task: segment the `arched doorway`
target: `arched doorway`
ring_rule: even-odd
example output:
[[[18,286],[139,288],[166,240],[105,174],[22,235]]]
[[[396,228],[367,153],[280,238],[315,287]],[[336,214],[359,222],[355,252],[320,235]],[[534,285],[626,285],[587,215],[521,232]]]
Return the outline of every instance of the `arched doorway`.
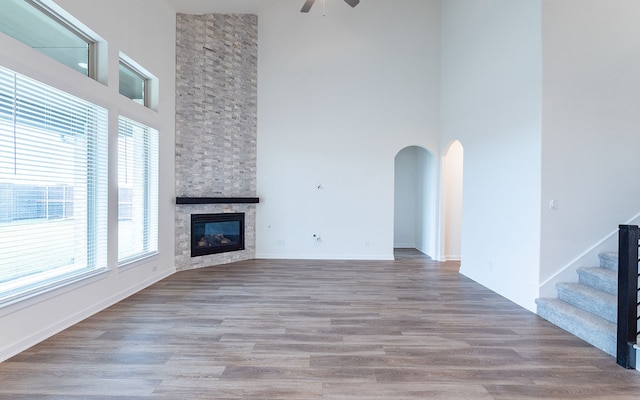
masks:
[[[441,214],[442,218],[441,241],[441,252],[443,261],[450,260],[458,261],[461,260],[462,236],[462,212],[463,190],[463,145],[457,140],[451,143],[445,151],[442,164],[442,189],[443,187]]]
[[[410,146],[401,150],[395,157],[394,215],[394,249],[416,249],[424,254],[434,256],[436,249],[436,194],[437,190],[436,179],[436,168],[433,155],[424,148],[416,146]]]

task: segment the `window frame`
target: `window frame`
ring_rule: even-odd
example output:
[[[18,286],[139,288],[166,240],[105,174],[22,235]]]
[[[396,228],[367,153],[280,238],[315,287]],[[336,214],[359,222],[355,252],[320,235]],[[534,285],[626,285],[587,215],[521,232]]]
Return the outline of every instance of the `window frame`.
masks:
[[[99,48],[101,43],[105,43],[97,35],[77,21],[73,21],[72,17],[54,3],[46,0],[23,0],[25,7],[31,7],[51,22],[51,26],[58,26],[83,41],[87,46],[87,60],[86,73],[80,71],[77,65],[64,62],[58,58],[54,57],[37,47],[12,35],[8,34],[12,38],[28,46],[61,64],[66,66],[94,80],[100,81],[100,72],[102,68],[99,65]],[[80,69],[85,69],[81,66]]]
[[[73,256],[72,263],[56,265],[60,260],[54,261],[47,255],[40,255],[35,259],[44,266],[24,273],[24,268],[11,264],[2,264],[7,268],[0,296],[0,307],[74,283],[108,270],[107,260],[108,242],[108,110],[101,106],[4,66],[0,66],[1,74],[10,79],[0,86],[5,100],[1,104],[11,106],[0,109],[10,118],[5,120],[5,138],[14,143],[13,170],[5,165],[4,172],[0,169],[4,181],[3,186],[21,191],[20,187],[35,194],[42,193],[44,201],[48,197],[49,187],[63,188],[65,204],[68,187],[73,188],[70,195],[74,201],[72,214],[51,218],[36,205],[36,214],[20,216],[20,210],[12,206],[13,211],[0,226],[6,228],[5,234],[41,229],[45,232],[60,224],[67,229],[73,229],[75,233],[67,233],[67,237],[75,242],[70,251]],[[62,170],[51,166],[63,158],[68,158],[67,147],[79,152],[69,165],[76,165],[70,170]],[[9,261],[26,250],[17,244],[20,238],[7,243]],[[55,176],[43,166],[43,159],[34,155],[45,155],[45,164],[56,170]],[[11,151],[11,143],[4,142],[0,150]],[[80,111],[84,117],[78,120],[74,119],[74,114]],[[71,177],[74,183],[71,187],[63,184]],[[55,137],[60,143],[42,139]],[[65,133],[72,144],[65,145]],[[11,204],[15,204],[15,195],[11,195]],[[41,202],[40,207],[47,208],[47,204]],[[81,137],[79,142],[73,143],[76,137]],[[24,140],[31,135],[35,137],[31,140]],[[10,157],[4,160],[11,165]],[[84,230],[84,238],[79,234]]]
[[[121,236],[118,237],[118,267],[126,266],[136,261],[157,255],[159,251],[159,139],[159,132],[156,128],[120,114],[118,118],[118,158],[117,162],[118,178],[118,233],[124,221],[133,221],[136,217],[135,209],[138,205],[134,199],[136,191],[142,191],[142,222],[144,234],[142,240],[142,249],[137,253],[121,256]],[[120,139],[124,131],[130,132],[132,127],[142,130],[144,137],[135,139],[140,140],[144,147],[138,150],[142,160],[127,160],[133,162],[135,166],[142,167],[143,187],[133,187],[130,192],[126,192],[131,194],[131,201],[121,203],[121,196],[127,188],[121,187],[121,166],[122,156]],[[130,218],[121,218],[120,213],[122,204],[131,205]],[[134,183],[139,183],[134,177]],[[132,139],[135,132],[131,132]]]
[[[46,5],[41,1],[37,0],[25,0],[32,6],[75,35],[88,44],[88,55],[87,59],[88,63],[87,68],[87,76],[95,80],[98,80],[98,49],[97,49],[99,41],[79,28],[73,23],[61,15],[61,13],[55,11],[50,7]]]
[[[121,57],[120,56],[119,63],[119,93],[124,96],[135,102],[144,106],[148,108],[150,107],[149,94],[150,96],[150,85],[151,79],[142,72],[134,65],[132,63]],[[120,68],[124,68],[133,75],[137,77],[142,81],[143,85],[142,94],[143,98],[141,103],[123,93],[121,90],[122,76]]]

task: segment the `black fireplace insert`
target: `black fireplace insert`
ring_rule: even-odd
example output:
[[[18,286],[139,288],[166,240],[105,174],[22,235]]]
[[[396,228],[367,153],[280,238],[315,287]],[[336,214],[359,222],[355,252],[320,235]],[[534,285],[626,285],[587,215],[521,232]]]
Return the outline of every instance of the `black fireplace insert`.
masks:
[[[233,251],[244,250],[244,213],[220,213],[216,214],[191,214],[191,256],[193,257]]]

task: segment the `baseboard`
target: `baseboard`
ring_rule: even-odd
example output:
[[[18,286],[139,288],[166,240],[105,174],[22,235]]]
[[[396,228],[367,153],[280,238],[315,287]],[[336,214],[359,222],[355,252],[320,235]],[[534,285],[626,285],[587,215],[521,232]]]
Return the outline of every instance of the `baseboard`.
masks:
[[[0,363],[26,350],[39,343],[97,313],[156,283],[166,278],[177,271],[173,268],[153,276],[102,301],[76,313],[25,338],[4,348],[0,349]]]

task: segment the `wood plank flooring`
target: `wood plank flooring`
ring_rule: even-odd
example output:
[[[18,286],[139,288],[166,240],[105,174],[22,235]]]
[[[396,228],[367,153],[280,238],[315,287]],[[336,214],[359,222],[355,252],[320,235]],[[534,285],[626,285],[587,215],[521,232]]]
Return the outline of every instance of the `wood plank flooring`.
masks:
[[[611,357],[457,273],[458,263],[439,263],[404,250],[396,261],[331,261],[255,260],[198,270],[180,272],[7,361],[0,364],[0,399],[341,399],[345,400],[368,399],[634,399],[640,398],[640,373],[619,368]]]

